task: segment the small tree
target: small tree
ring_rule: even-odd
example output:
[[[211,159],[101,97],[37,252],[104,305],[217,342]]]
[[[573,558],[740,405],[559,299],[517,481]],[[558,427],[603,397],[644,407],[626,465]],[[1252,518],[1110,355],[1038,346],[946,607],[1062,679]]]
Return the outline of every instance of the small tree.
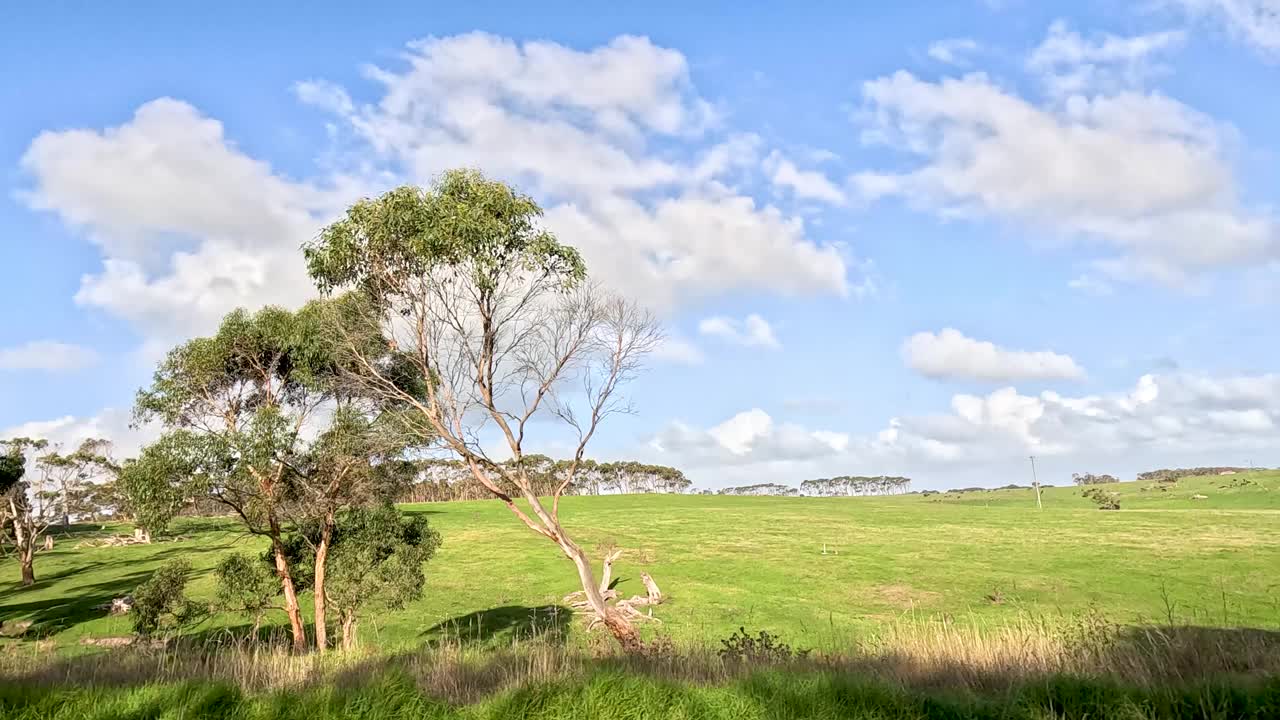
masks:
[[[338,527],[330,563],[332,568],[328,591],[330,599],[341,620],[343,650],[350,650],[356,645],[358,623],[361,613],[372,607],[398,609],[421,596],[425,578],[423,566],[434,554],[442,542],[440,537],[422,516],[404,517],[390,504],[379,508],[362,508],[346,513]]]
[[[308,644],[291,572],[283,549],[286,517],[284,506],[292,500],[288,463],[333,397],[333,388],[325,381],[333,359],[316,346],[327,337],[323,328],[311,322],[316,315],[269,307],[252,314],[239,309],[227,315],[214,336],[193,339],[172,350],[160,364],[150,387],[139,392],[134,413],[140,421],[157,419],[171,430],[161,441],[153,463],[144,455],[133,478],[158,483],[153,492],[130,494],[135,501],[144,496],[156,501],[149,511],[140,502],[134,510],[140,515],[154,513],[155,522],[164,517],[173,493],[163,485],[175,482],[174,469],[188,467],[196,470],[187,481],[179,478],[181,495],[204,495],[234,512],[249,532],[270,540],[289,618],[295,651],[304,653]]]
[[[250,555],[242,553],[234,553],[224,557],[215,569],[215,575],[218,581],[215,605],[222,610],[241,613],[251,617],[253,622],[251,636],[256,638],[264,615],[269,609],[283,609],[274,602],[280,591],[280,586],[269,565]]]
[[[22,587],[35,584],[34,562],[35,554],[40,537],[58,518],[56,497],[44,467],[37,463],[38,474],[27,481],[28,456],[36,454],[48,447],[47,441],[22,437],[0,442],[0,454],[4,459],[0,467],[0,489],[3,493],[4,506],[3,521],[12,537],[20,568]]]
[[[179,558],[166,563],[159,568],[145,581],[136,588],[133,594],[133,604],[130,610],[135,631],[140,637],[149,638],[158,635],[168,636],[176,633],[203,615],[202,609],[186,597],[185,590],[191,568],[186,560]]]
[[[584,284],[587,270],[578,253],[540,226],[541,208],[530,198],[472,171],[448,171],[429,190],[405,187],[357,204],[305,249],[309,272],[323,292],[354,289],[364,312],[342,325],[348,357],[341,363],[362,395],[406,410],[406,423],[420,446],[438,443],[461,459],[475,479],[529,529],[554,543],[575,566],[588,609],[628,649],[641,646],[631,620],[641,614],[628,605],[615,604],[597,583],[591,560],[559,521],[559,499],[575,482],[587,445],[605,418],[630,409],[616,391],[637,373],[641,359],[662,340],[658,325],[650,315],[623,300],[603,298]],[[575,451],[545,501],[538,495],[538,470],[525,462],[530,421],[536,416],[559,419],[577,438]],[[491,458],[480,438],[487,431],[502,439],[507,458]],[[419,381],[409,389],[403,382],[407,374]],[[370,336],[386,337],[382,345],[367,342]]]

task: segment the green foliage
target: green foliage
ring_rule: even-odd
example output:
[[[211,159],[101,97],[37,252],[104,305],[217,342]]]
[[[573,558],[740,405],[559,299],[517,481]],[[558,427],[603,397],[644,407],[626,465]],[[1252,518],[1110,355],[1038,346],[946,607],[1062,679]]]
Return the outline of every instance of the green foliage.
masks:
[[[793,650],[789,644],[783,642],[777,637],[763,630],[752,636],[742,626],[728,638],[721,640],[721,647],[717,654],[724,660],[731,662],[743,662],[753,664],[764,664],[785,662],[793,659],[808,657],[810,650]]]
[[[25,473],[25,459],[20,453],[12,452],[0,453],[0,495],[7,493],[20,482]]]
[[[1136,479],[1140,481],[1153,482],[1175,482],[1180,479],[1190,477],[1213,476],[1228,473],[1239,473],[1250,472],[1250,468],[1227,466],[1211,467],[1181,468],[1171,469],[1167,468],[1139,473]]]
[[[573,482],[564,490],[563,495],[594,495],[604,493],[681,493],[693,484],[678,468],[631,461],[605,462],[583,459],[576,469]],[[465,463],[458,460],[428,459],[413,462],[401,470],[412,477],[413,482],[402,490],[398,498],[403,501],[442,501],[486,498],[491,494],[474,477]],[[541,496],[550,496],[562,482],[571,464],[571,460],[555,460],[542,454],[529,454],[522,457],[523,468],[534,492]],[[514,484],[500,477],[497,484],[510,494],[519,494]],[[501,464],[513,470],[516,464],[511,460]]]
[[[346,612],[356,612],[369,605],[391,609],[399,608],[420,597],[425,579],[423,565],[432,558],[441,544],[441,537],[422,515],[406,517],[389,504],[376,508],[360,508],[345,514],[338,525],[329,562],[329,596],[337,609]]]
[[[385,608],[398,608],[420,596],[425,578],[422,567],[441,545],[441,537],[422,516],[405,517],[391,505],[355,508],[341,514],[333,531],[327,563],[327,596],[338,611],[356,612],[369,605]],[[299,590],[314,587],[315,555],[312,549],[319,544],[321,528],[317,523],[310,523],[284,539],[285,553]],[[262,559],[264,563],[271,560],[269,551]]]
[[[153,535],[163,534],[172,519],[190,498],[205,490],[210,466],[218,464],[213,445],[200,435],[186,430],[175,430],[162,435],[157,441],[143,449],[138,458],[124,462],[117,481],[120,494],[136,524]]]
[[[245,614],[253,618],[257,627],[265,611],[275,607],[275,599],[282,589],[272,569],[265,561],[246,553],[234,553],[223,557],[214,570],[217,585],[215,604],[219,609]]]
[[[133,605],[130,611],[135,632],[144,638],[177,633],[203,615],[202,608],[186,598],[186,587],[192,566],[185,560],[180,558],[169,561],[161,566],[145,581],[133,591]]]
[[[716,494],[723,495],[750,495],[773,496],[798,496],[800,491],[795,488],[777,483],[759,483],[750,485],[721,488]]]
[[[1099,510],[1120,510],[1120,504],[1115,494],[1112,493],[1099,487],[1090,487],[1082,492],[1082,496],[1089,499],[1096,504]]]
[[[475,170],[450,170],[438,178],[429,188],[400,187],[372,200],[362,200],[351,207],[343,219],[325,228],[317,240],[303,247],[309,273],[325,293],[341,287],[357,287],[381,303],[404,292],[413,281],[441,268],[460,274],[482,292],[494,292],[510,275],[524,273],[543,276],[566,287],[585,278],[585,266],[576,250],[560,243],[540,225],[542,210],[533,199],[498,181],[490,180]]]
[[[1119,479],[1108,474],[1097,475],[1089,473],[1072,473],[1072,480],[1075,485],[1083,486],[1094,485],[1118,483]]]

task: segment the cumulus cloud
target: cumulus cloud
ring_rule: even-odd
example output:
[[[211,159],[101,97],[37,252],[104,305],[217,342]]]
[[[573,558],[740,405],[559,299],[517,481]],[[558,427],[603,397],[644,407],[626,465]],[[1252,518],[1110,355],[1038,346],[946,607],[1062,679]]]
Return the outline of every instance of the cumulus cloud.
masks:
[[[990,342],[973,339],[952,328],[947,328],[938,333],[920,332],[907,339],[902,346],[902,354],[907,366],[929,377],[1001,382],[1036,379],[1045,380],[1079,380],[1085,376],[1084,370],[1070,356],[1049,351],[1029,351],[1005,349]]]
[[[0,348],[0,370],[27,370],[68,371],[81,369],[94,365],[98,359],[97,353],[91,349],[72,344],[49,340],[38,340],[7,348]]]
[[[1055,459],[1054,466],[1067,467],[1073,463],[1123,465],[1134,471],[1169,465],[1181,458],[1210,464],[1239,463],[1280,443],[1280,374],[1217,377],[1191,373],[1144,374],[1128,391],[1068,397],[1052,391],[1023,396],[1015,387],[1003,387],[985,395],[956,394],[945,412],[891,419],[881,431],[860,435],[828,430],[815,431],[793,423],[777,423],[761,409],[746,410],[707,430],[672,422],[652,439],[648,449],[663,461],[697,468],[723,482],[750,478],[795,483],[800,479],[840,473],[905,473],[917,478],[937,478],[927,486],[948,486],[962,476],[990,485],[1010,481],[1007,477],[990,474],[990,467],[1024,467],[1026,455]]]
[[[159,428],[153,425],[132,426],[130,412],[114,409],[106,409],[95,415],[86,417],[65,416],[49,420],[32,421],[0,430],[0,439],[23,437],[46,440],[55,445],[71,449],[86,439],[106,439],[112,443],[112,452],[118,458],[135,457],[144,445],[153,441],[159,436]]]
[[[672,422],[650,441],[650,447],[660,453],[677,455],[695,465],[711,463],[764,463],[778,461],[811,459],[843,452],[849,447],[850,437],[846,433],[807,429],[797,424],[777,423],[762,409],[754,408],[735,415],[709,429],[698,429],[681,422]]]
[[[774,186],[790,190],[797,198],[819,201],[834,205],[844,204],[846,198],[843,190],[838,187],[821,172],[810,170],[801,170],[790,160],[777,151],[773,151],[765,160],[764,167]]]
[[[789,294],[849,294],[848,269],[844,249],[810,239],[803,220],[733,189],[733,179],[760,167],[759,137],[725,131],[710,104],[697,95],[684,55],[640,37],[624,36],[585,51],[549,42],[518,42],[479,32],[410,43],[398,68],[373,68],[368,74],[382,89],[378,102],[357,107],[343,89],[314,81],[298,87],[299,96],[338,114],[379,159],[402,168],[413,181],[422,182],[451,166],[478,166],[495,175],[520,183],[547,201],[546,224],[564,240],[581,248],[594,276],[665,311],[688,300],[742,288]],[[811,177],[798,173],[784,178],[812,192]]]
[[[714,316],[703,319],[698,325],[699,334],[716,337],[735,344],[750,347],[761,347],[777,349],[781,347],[772,327],[764,318],[756,314],[749,314],[741,321],[725,316]]]
[[[1013,387],[1002,388],[984,396],[956,395],[949,414],[894,420],[870,445],[878,451],[903,455],[916,454],[935,461],[979,461],[1028,452],[1050,455],[1079,454],[1097,455],[1159,451],[1167,453],[1209,452],[1265,447],[1278,439],[1276,419],[1280,416],[1280,375],[1216,377],[1185,373],[1143,375],[1129,392],[1069,397],[1046,391],[1037,396],[1020,395]]]
[[[1069,28],[1065,21],[1059,20],[1051,24],[1047,36],[1028,58],[1027,65],[1031,71],[1044,76],[1051,92],[1063,96],[1098,88],[1114,90],[1139,85],[1149,76],[1162,69],[1151,60],[1153,55],[1178,47],[1185,41],[1185,32],[1178,30],[1165,31],[1135,36],[1104,34],[1086,38]]]
[[[103,271],[83,277],[76,302],[124,317],[149,336],[178,337],[210,329],[221,315],[239,305],[296,304],[312,293],[297,247],[315,233],[326,207],[332,212],[337,206],[318,189],[282,178],[266,164],[244,154],[225,137],[222,125],[183,101],[162,98],[142,105],[127,123],[102,130],[48,131],[37,136],[20,162],[34,184],[23,197],[32,208],[53,212],[73,227],[82,228],[103,251]]]
[[[862,172],[851,179],[864,197],[897,196],[946,216],[988,216],[1036,227],[1112,250],[1097,260],[1097,268],[1119,278],[1149,278],[1176,286],[1212,269],[1247,266],[1280,258],[1280,232],[1276,219],[1268,212],[1243,206],[1223,150],[1226,131],[1203,115],[1164,95],[1133,90],[1072,96],[1062,101],[1038,104],[1001,87],[981,73],[929,82],[904,71],[865,83],[865,141],[887,144],[921,160],[918,166],[901,172]]]
[[[1274,59],[1280,56],[1280,0],[1166,0],[1166,4],[1181,8],[1194,16],[1210,18],[1221,24],[1232,34],[1264,55]]]

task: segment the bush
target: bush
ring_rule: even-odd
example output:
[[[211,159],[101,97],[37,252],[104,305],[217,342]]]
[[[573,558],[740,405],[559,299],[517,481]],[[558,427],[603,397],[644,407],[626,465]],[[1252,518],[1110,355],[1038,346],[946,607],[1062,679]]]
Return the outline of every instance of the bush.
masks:
[[[1094,487],[1086,490],[1082,492],[1082,496],[1093,500],[1100,510],[1120,510],[1120,504],[1114,494],[1100,488]]]
[[[177,631],[195,621],[203,614],[200,608],[186,598],[185,592],[190,566],[184,559],[175,559],[163,565],[134,590],[131,612],[135,632],[141,637],[146,638]]]
[[[256,636],[264,613],[274,606],[274,599],[281,591],[280,584],[271,568],[259,558],[246,554],[236,553],[224,557],[214,571],[218,582],[216,604],[220,609],[242,613],[253,619],[253,632]]]
[[[745,626],[741,628],[728,638],[721,640],[722,646],[718,653],[723,660],[731,662],[746,662],[754,664],[783,662],[795,658],[803,658],[808,656],[809,650],[794,650],[788,645],[766,631],[761,631],[754,637],[745,632]]]

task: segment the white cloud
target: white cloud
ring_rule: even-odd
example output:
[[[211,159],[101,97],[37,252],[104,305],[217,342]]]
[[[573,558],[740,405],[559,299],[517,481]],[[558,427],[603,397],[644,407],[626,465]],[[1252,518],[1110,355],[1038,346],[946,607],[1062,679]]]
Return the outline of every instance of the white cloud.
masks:
[[[1266,375],[1217,378],[1184,373],[1143,375],[1129,392],[1071,398],[1047,391],[1037,396],[1022,396],[1012,387],[997,390],[986,396],[957,395],[953,398],[951,414],[896,420],[871,445],[878,451],[905,455],[916,454],[939,462],[976,462],[1028,453],[1101,457],[1130,453],[1204,453],[1268,447],[1280,439],[1275,420],[1280,414],[1280,375]]]
[[[318,229],[321,213],[337,209],[332,200],[317,189],[281,178],[269,166],[242,153],[225,137],[221,124],[179,100],[159,99],[142,105],[131,120],[115,128],[43,132],[32,143],[20,162],[35,184],[23,197],[34,208],[55,212],[70,225],[84,229],[103,252],[103,272],[85,276],[76,299],[80,304],[103,309],[133,322],[146,335],[176,338],[211,329],[222,314],[239,305],[296,304],[312,293],[298,249]]]
[[[594,276],[667,311],[688,300],[742,288],[790,294],[848,294],[846,255],[839,246],[819,244],[808,237],[803,220],[734,190],[730,181],[759,167],[759,137],[725,132],[710,105],[695,92],[683,54],[638,37],[624,36],[596,48],[579,50],[548,42],[516,42],[481,32],[410,43],[401,69],[374,68],[368,73],[383,89],[377,103],[355,107],[343,89],[312,82],[299,87],[299,95],[341,115],[377,158],[404,168],[411,180],[422,182],[450,166],[474,166],[522,185],[547,201],[546,224],[564,240],[580,247]]]
[[[1243,464],[1267,456],[1280,442],[1280,374],[1222,377],[1176,372],[1144,375],[1128,391],[1071,397],[1049,392],[1026,396],[1009,386],[984,395],[956,394],[945,413],[891,419],[881,431],[865,436],[777,423],[761,409],[746,410],[707,430],[673,421],[651,440],[648,449],[658,461],[692,468],[713,487],[733,482],[774,481],[797,485],[800,480],[834,474],[904,474],[924,482],[916,487],[955,487],[966,482],[991,486],[1013,481],[1024,482],[1028,454],[1043,461],[1042,472],[1055,467],[1060,476],[1041,474],[1045,482],[1062,482],[1071,471],[1091,468],[1130,472],[1187,464]]]
[[[1097,268],[1118,277],[1149,278],[1171,284],[1186,283],[1197,274],[1217,268],[1246,266],[1280,257],[1280,231],[1273,215],[1241,206],[1232,173],[1222,153],[1226,132],[1206,117],[1168,97],[1131,91],[1072,97],[1060,104],[1037,105],[1000,87],[981,73],[931,82],[902,71],[864,84],[868,125],[864,138],[869,142],[886,143],[923,159],[919,166],[902,172],[863,172],[852,180],[867,198],[895,195],[948,216],[995,216],[1110,248],[1112,255],[1098,259]]]
[[[1185,32],[1175,30],[1128,37],[1104,34],[1088,39],[1069,29],[1065,21],[1059,20],[1051,24],[1047,36],[1028,58],[1027,65],[1030,70],[1044,76],[1051,92],[1064,97],[1075,93],[1103,88],[1112,90],[1140,85],[1145,78],[1161,69],[1151,61],[1151,55],[1181,46],[1185,39]]]
[[[1178,6],[1194,15],[1211,17],[1226,27],[1229,32],[1262,53],[1273,58],[1280,57],[1280,0],[1166,0],[1166,4]]]
[[[777,349],[781,347],[772,327],[764,318],[756,314],[750,314],[740,321],[724,316],[714,316],[703,319],[699,324],[698,329],[701,334],[720,338],[732,343],[749,347],[761,347]]]
[[[965,56],[977,50],[979,46],[977,42],[969,38],[953,38],[934,42],[930,45],[927,51],[928,56],[942,63],[959,66],[967,66],[969,62]]]
[[[68,371],[82,369],[98,362],[98,354],[91,349],[76,345],[49,340],[39,340],[8,348],[0,348],[0,370],[29,370]]]
[[[774,151],[765,159],[764,167],[774,185],[781,188],[789,189],[797,198],[815,200],[839,206],[845,202],[845,193],[833,183],[822,172],[807,170],[801,170],[790,160],[783,156],[778,151]]]
[[[1048,351],[1026,351],[1005,349],[990,342],[973,339],[952,328],[947,328],[938,333],[919,332],[904,342],[901,353],[909,367],[929,377],[938,378],[954,378],[995,382],[1031,379],[1053,379],[1078,380],[1085,376],[1084,370],[1069,356]]]
[[[106,409],[93,416],[87,417],[66,416],[44,421],[33,421],[0,430],[0,439],[27,437],[46,440],[53,444],[71,449],[86,439],[106,439],[112,443],[112,452],[119,459],[135,456],[144,445],[153,441],[159,436],[159,430],[155,425],[132,426],[130,414],[124,410]]]
[[[737,414],[706,430],[701,430],[679,422],[672,422],[650,441],[650,447],[661,454],[676,454],[693,465],[724,463],[745,464],[801,460],[832,455],[845,451],[851,441],[848,434],[829,431],[815,431],[790,423],[777,424],[763,409],[754,408]]]
[[[705,361],[705,357],[701,349],[687,339],[677,335],[667,335],[655,349],[653,353],[654,358],[659,361],[687,365],[700,365]]]

